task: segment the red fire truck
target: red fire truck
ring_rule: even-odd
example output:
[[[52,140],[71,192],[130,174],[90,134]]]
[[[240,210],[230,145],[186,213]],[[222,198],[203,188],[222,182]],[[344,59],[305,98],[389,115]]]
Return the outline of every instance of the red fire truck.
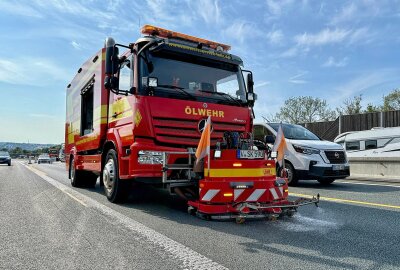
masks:
[[[188,201],[190,211],[202,217],[213,218],[275,217],[284,214],[292,214],[300,205],[318,202],[317,198],[293,202],[287,201],[288,189],[286,180],[276,177],[275,164],[264,142],[254,141],[251,133],[253,120],[253,107],[255,99],[252,72],[242,70],[242,59],[228,52],[231,46],[152,26],[146,24],[142,29],[143,37],[128,45],[116,44],[112,38],[107,38],[104,47],[84,63],[67,88],[67,111],[65,131],[65,148],[66,166],[72,186],[94,186],[98,175],[110,202],[121,202],[129,193],[135,181],[167,188]],[[206,121],[210,115],[212,123],[210,158],[196,163],[194,154]],[[125,52],[119,55],[119,48],[126,48]]]

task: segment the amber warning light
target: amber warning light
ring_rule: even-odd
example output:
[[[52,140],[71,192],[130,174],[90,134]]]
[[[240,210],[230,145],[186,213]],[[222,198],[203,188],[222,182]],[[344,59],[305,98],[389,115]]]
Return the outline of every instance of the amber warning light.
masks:
[[[158,27],[153,26],[149,25],[144,25],[141,30],[142,35],[143,34],[154,35],[163,38],[173,38],[185,40],[203,44],[213,49],[218,50],[223,49],[221,50],[227,51],[231,49],[232,48],[228,45],[211,41],[204,39],[172,31]]]

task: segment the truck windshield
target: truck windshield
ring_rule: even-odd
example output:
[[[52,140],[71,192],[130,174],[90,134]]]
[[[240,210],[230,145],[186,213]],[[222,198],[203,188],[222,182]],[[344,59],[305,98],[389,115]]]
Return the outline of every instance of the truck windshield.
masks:
[[[215,62],[204,64],[194,63],[172,59],[152,56],[150,62],[141,57],[140,68],[142,77],[154,77],[158,79],[158,86],[153,91],[153,95],[172,98],[186,99],[236,105],[241,106],[246,105],[246,97],[242,75],[238,66],[231,64]],[[143,82],[140,80],[142,94],[146,94],[151,90],[143,86]]]
[[[282,124],[283,131],[285,138],[289,139],[300,140],[321,140],[317,136],[307,129],[299,125],[287,124]],[[277,133],[279,128],[280,123],[269,123],[270,127],[271,126]]]

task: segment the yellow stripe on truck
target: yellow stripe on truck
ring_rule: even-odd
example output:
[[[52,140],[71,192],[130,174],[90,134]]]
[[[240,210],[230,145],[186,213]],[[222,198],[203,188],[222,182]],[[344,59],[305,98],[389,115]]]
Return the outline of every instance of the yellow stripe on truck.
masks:
[[[277,173],[276,172],[275,168],[252,168],[248,169],[242,168],[238,169],[234,168],[231,168],[227,169],[210,169],[210,172],[209,177],[261,177],[274,175]],[[208,169],[204,170],[205,175],[208,175]]]

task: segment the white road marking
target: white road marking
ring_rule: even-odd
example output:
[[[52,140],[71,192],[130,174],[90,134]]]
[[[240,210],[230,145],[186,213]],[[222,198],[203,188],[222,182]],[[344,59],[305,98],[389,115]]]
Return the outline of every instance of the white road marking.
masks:
[[[70,188],[31,166],[22,164],[28,169],[61,191],[69,196],[73,196],[84,202],[89,208],[93,208],[99,211],[103,214],[118,222],[122,225],[146,239],[149,243],[162,249],[173,257],[181,262],[181,267],[184,269],[228,269],[184,245],[128,217],[100,203],[93,199]]]
[[[83,201],[79,199],[73,195],[69,193],[65,190],[63,192],[76,201],[86,207],[87,207],[87,204]]]
[[[356,182],[342,181],[337,181],[337,183],[352,184],[361,185],[378,186],[389,187],[393,187],[400,188],[400,184],[398,185],[383,184],[371,183]]]

